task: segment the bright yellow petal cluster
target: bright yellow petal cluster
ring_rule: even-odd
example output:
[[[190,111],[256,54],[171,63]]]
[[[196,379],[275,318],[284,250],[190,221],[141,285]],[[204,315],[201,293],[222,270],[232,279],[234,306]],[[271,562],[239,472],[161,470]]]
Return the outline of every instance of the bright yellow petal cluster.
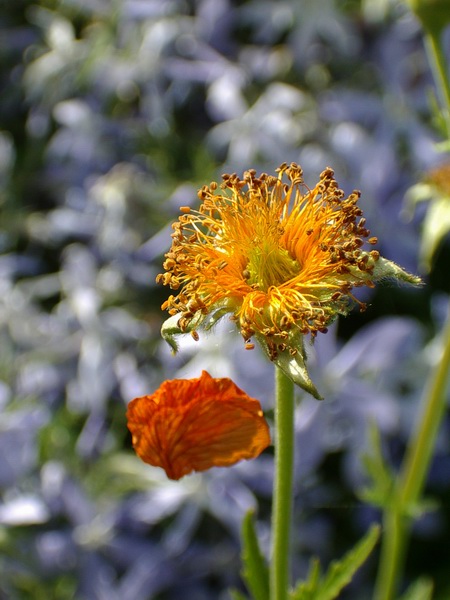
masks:
[[[372,273],[379,258],[379,252],[362,250],[365,238],[370,244],[376,243],[376,238],[371,238],[358,204],[359,193],[355,191],[347,197],[335,182],[333,170],[329,167],[321,173],[319,183],[311,190],[305,185],[300,166],[283,164],[277,170],[278,176],[246,171],[241,180],[236,174],[224,175],[220,187],[214,182],[198,191],[202,203],[198,211],[183,206],[178,220],[173,226],[171,250],[165,255],[164,272],[156,280],[180,292],[172,296],[161,306],[172,315],[179,315],[178,325],[182,331],[192,331],[208,315],[231,313],[248,347],[252,349],[251,337],[264,338],[271,360],[287,349],[294,355],[297,351],[293,340],[300,334],[323,332],[337,314],[347,312],[352,288],[363,285],[373,286]]]

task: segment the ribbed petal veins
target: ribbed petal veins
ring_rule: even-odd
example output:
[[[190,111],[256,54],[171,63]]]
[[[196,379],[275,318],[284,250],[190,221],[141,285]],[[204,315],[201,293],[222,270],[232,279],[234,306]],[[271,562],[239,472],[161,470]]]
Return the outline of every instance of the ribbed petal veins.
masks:
[[[164,468],[169,478],[177,480],[193,471],[204,471],[214,466],[230,466],[243,459],[251,459],[257,457],[270,443],[269,429],[258,401],[250,397],[227,378],[213,378],[204,370],[201,377],[196,379],[165,381],[154,394],[137,398],[130,402],[127,413],[128,425],[136,453],[146,463]]]

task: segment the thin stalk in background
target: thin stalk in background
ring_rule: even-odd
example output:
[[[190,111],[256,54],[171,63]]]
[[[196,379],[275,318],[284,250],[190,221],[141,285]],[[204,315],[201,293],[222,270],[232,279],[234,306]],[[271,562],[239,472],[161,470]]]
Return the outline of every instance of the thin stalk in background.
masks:
[[[432,70],[434,79],[437,87],[440,92],[440,99],[442,106],[441,110],[446,127],[447,139],[450,140],[450,83],[447,74],[447,65],[440,41],[440,32],[433,29],[428,29],[425,33],[425,45]]]
[[[442,350],[440,359],[432,373],[426,388],[424,407],[417,422],[416,429],[410,440],[397,482],[395,498],[392,506],[385,511],[383,522],[384,531],[380,567],[375,594],[375,600],[390,600],[395,597],[404,559],[404,551],[411,524],[410,510],[419,500],[424,487],[426,478],[432,457],[438,431],[444,415],[446,406],[446,393],[450,370],[450,306],[442,338]]]
[[[417,421],[416,428],[409,441],[401,469],[396,481],[392,505],[383,512],[383,535],[379,570],[375,588],[374,600],[391,600],[395,598],[404,564],[407,541],[412,523],[411,510],[418,502],[425,485],[427,475],[433,455],[437,435],[445,412],[446,402],[446,393],[450,369],[450,306],[442,337],[442,348],[439,360],[432,372],[425,390],[423,408]],[[447,136],[450,141],[450,87],[446,62],[440,41],[441,27],[425,27],[425,43],[436,86],[440,93],[440,100],[442,104],[442,113],[446,126]]]
[[[429,382],[427,390],[425,407],[412,438],[411,443],[407,450],[400,478],[399,494],[400,504],[405,507],[413,505],[418,501],[424,486],[425,480],[433,454],[436,437],[446,409],[446,394],[450,370],[450,307],[449,305],[447,319],[443,333],[442,342],[442,354]]]
[[[276,367],[275,384],[275,466],[272,515],[272,552],[270,570],[270,600],[287,600],[290,581],[290,538],[293,488],[294,434],[294,385],[291,379],[285,375],[282,370]]]

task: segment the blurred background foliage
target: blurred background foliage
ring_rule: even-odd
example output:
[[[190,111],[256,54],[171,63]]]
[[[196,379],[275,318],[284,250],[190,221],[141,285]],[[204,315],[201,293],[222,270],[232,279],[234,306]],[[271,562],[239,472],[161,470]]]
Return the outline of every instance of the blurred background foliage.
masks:
[[[408,223],[404,218],[404,193],[430,168],[443,162],[434,145],[440,138],[430,107],[431,80],[418,22],[398,0],[282,0],[17,0],[0,2],[0,408],[0,599],[209,600],[227,598],[227,586],[239,586],[239,527],[244,512],[259,503],[258,528],[263,546],[268,549],[272,459],[270,450],[255,461],[170,483],[162,472],[140,463],[133,453],[125,421],[126,404],[133,397],[151,392],[164,378],[198,376],[205,367],[215,376],[230,376],[251,395],[260,398],[270,416],[272,370],[256,351],[246,353],[228,323],[199,343],[187,342],[177,359],[160,342],[159,330],[164,317],[159,308],[168,293],[154,284],[179,206],[196,203],[196,189],[224,173],[252,168],[271,171],[283,161],[299,161],[312,185],[326,165],[332,165],[343,190],[362,189],[362,207],[383,255],[416,273],[424,205]],[[311,373],[326,402],[305,399],[297,410],[296,525],[301,525],[301,537],[294,536],[293,563],[296,578],[305,574],[311,554],[317,554],[325,564],[348,549],[379,513],[358,501],[358,490],[365,481],[360,458],[366,446],[368,421],[376,419],[391,463],[398,464],[417,410],[450,290],[448,241],[442,241],[424,287],[416,291],[392,285],[364,293],[370,310],[341,322],[311,348]],[[440,501],[440,508],[417,523],[404,583],[421,572],[436,578],[436,598],[448,598],[450,463],[448,421],[437,448],[427,491]],[[342,597],[369,598],[376,556]]]

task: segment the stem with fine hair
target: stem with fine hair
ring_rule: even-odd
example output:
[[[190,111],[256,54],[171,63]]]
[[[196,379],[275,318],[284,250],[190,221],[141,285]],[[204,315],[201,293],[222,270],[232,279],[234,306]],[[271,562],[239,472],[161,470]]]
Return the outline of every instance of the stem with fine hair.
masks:
[[[272,526],[272,550],[270,570],[270,600],[286,600],[288,596],[290,569],[290,534],[291,526],[294,447],[294,383],[280,369],[276,367],[275,392],[275,467],[273,491]]]

